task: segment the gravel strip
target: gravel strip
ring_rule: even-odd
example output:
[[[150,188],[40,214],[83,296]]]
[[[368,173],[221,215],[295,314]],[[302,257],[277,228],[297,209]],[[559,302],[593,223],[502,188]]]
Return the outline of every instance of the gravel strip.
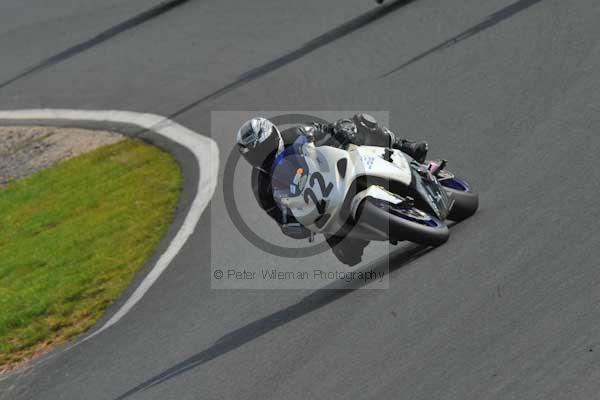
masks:
[[[0,127],[0,189],[6,186],[7,182],[24,178],[40,170],[50,167],[56,163],[91,151],[103,146],[119,142],[124,139],[123,135],[105,131],[97,131],[74,128],[27,127]]]

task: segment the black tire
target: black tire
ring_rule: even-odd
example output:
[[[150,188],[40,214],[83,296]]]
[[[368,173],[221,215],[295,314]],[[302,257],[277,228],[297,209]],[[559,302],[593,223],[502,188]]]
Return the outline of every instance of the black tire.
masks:
[[[438,219],[428,214],[426,214],[430,221],[434,222],[436,226],[429,226],[403,218],[395,214],[393,210],[388,207],[383,206],[380,201],[370,198],[366,198],[359,207],[357,214],[358,219],[357,223],[367,225],[380,231],[388,233],[390,241],[399,241],[406,240],[417,243],[432,246],[437,246],[446,242],[449,237],[449,231],[446,225]],[[417,211],[421,212],[420,210],[410,209]]]
[[[454,201],[452,208],[449,213],[447,218],[453,221],[458,222],[470,217],[477,211],[479,203],[479,198],[477,193],[466,191],[462,191],[446,187],[443,188]]]

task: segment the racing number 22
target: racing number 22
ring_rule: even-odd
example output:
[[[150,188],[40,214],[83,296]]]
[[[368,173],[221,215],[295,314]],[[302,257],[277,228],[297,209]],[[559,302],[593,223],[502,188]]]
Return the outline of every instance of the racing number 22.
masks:
[[[318,211],[320,215],[323,215],[325,211],[327,203],[325,199],[328,197],[334,187],[332,183],[326,185],[323,177],[320,172],[315,172],[310,176],[309,182],[310,188],[305,189],[303,197],[305,202],[309,205],[309,200],[312,200],[316,206]],[[316,195],[312,189],[314,186],[316,180],[318,184],[323,197],[323,199],[318,199]]]

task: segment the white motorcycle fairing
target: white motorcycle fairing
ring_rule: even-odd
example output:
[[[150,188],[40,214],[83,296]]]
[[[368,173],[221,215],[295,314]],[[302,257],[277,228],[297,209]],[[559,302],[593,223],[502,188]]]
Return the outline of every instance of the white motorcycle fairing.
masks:
[[[278,199],[281,204],[289,209],[295,218],[303,225],[314,233],[328,233],[333,234],[341,229],[346,222],[346,213],[341,212],[340,208],[344,205],[344,201],[352,184],[358,177],[365,176],[384,179],[388,181],[396,181],[406,186],[410,185],[413,178],[408,159],[401,151],[370,146],[361,146],[349,145],[346,150],[328,146],[315,146],[312,142],[302,145],[301,151],[308,170],[303,185],[299,186],[300,193],[294,196],[282,197]],[[351,208],[352,215],[355,216],[357,206],[366,195],[396,204],[404,199],[378,186],[371,186],[364,191],[354,196]],[[375,234],[368,238],[374,240],[387,240],[384,234]],[[384,159],[384,151],[389,151],[389,161]]]
[[[437,246],[448,240],[449,232],[445,219],[460,221],[473,215],[478,207],[478,196],[466,181],[444,170],[445,161],[431,162],[427,165],[420,164],[399,150],[379,147],[349,145],[344,149],[327,146],[316,146],[309,137],[302,136],[276,156],[271,172],[272,195],[282,212],[282,226],[286,225],[290,214],[295,218],[290,223],[296,221],[314,234],[321,233],[327,236],[348,237],[366,240],[388,240],[393,243],[405,240],[426,245]]]

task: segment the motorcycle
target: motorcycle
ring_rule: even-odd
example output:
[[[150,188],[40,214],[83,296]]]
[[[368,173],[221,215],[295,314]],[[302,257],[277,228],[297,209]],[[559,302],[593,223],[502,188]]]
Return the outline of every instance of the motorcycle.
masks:
[[[449,239],[447,220],[460,221],[473,215],[478,207],[478,196],[467,182],[445,169],[445,161],[420,163],[399,150],[381,147],[349,145],[342,149],[328,146],[316,146],[309,137],[301,136],[280,154],[275,161],[272,173],[273,197],[284,213],[284,219],[289,212],[303,226],[311,232],[311,239],[317,234],[341,236],[373,241],[388,241],[394,244],[404,240],[436,247]]]

